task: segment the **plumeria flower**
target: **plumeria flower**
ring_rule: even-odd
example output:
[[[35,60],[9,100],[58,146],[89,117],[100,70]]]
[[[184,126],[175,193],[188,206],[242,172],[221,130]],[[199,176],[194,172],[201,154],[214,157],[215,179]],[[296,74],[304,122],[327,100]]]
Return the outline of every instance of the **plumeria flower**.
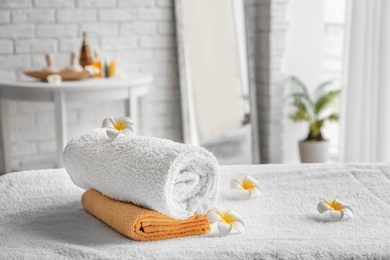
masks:
[[[353,218],[353,213],[352,208],[337,199],[326,200],[322,199],[317,206],[317,209],[320,214],[322,214],[326,212],[329,212],[330,219],[333,221],[339,221],[343,219],[345,215],[350,216],[348,217]]]
[[[120,116],[116,117],[110,116],[112,117],[104,119],[102,127],[106,129],[106,133],[110,138],[115,139],[119,134],[132,135],[134,132],[133,126],[136,123],[129,118],[124,116]]]
[[[256,180],[250,176],[246,176],[245,178],[241,179],[233,179],[230,183],[230,188],[233,190],[239,190],[239,194],[241,199],[247,199],[256,197],[260,196],[260,188]]]
[[[86,66],[85,65],[84,70],[88,72],[89,74],[94,75],[98,73],[100,73],[100,69],[95,67],[91,65],[87,65],[89,66]]]
[[[46,79],[48,83],[54,84],[56,85],[60,85],[62,81],[62,77],[60,75],[56,74],[50,74],[52,75],[48,75]]]
[[[207,215],[207,219],[210,223],[217,222],[218,222],[218,230],[220,234],[224,236],[230,233],[233,228],[242,233],[245,231],[244,221],[240,215],[234,211],[230,210],[226,211],[221,211],[215,208],[216,209],[211,210]]]

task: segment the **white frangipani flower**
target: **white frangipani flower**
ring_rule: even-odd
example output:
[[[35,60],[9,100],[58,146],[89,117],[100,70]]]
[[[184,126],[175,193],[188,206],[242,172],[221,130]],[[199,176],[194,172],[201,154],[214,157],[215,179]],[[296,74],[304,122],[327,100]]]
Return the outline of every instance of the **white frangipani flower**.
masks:
[[[214,222],[218,222],[218,230],[220,234],[224,236],[230,233],[233,228],[242,233],[245,231],[244,221],[240,215],[234,211],[230,210],[226,211],[221,211],[215,208],[216,209],[211,210],[207,215],[207,220],[212,223]]]
[[[100,72],[100,69],[91,65],[87,65],[89,66],[85,66],[84,69],[86,71],[91,75],[94,75]]]
[[[48,83],[58,85],[60,85],[62,81],[62,77],[60,75],[56,74],[50,74],[52,75],[48,75],[46,79]]]
[[[115,139],[119,134],[132,135],[134,132],[133,125],[135,125],[135,122],[133,121],[128,117],[123,116],[119,116],[115,117],[112,116],[109,118],[104,119],[102,127],[106,129],[106,133],[110,138]]]
[[[329,216],[331,221],[338,221],[342,220],[345,216],[350,216],[348,217],[353,218],[353,212],[351,207],[345,204],[339,200],[337,199],[326,200],[322,199],[317,206],[317,209],[320,214],[322,214],[326,212],[329,212]]]
[[[230,188],[233,190],[238,190],[241,199],[247,199],[257,197],[260,195],[260,188],[256,180],[250,176],[246,176],[245,178],[241,179],[233,179],[230,183]]]

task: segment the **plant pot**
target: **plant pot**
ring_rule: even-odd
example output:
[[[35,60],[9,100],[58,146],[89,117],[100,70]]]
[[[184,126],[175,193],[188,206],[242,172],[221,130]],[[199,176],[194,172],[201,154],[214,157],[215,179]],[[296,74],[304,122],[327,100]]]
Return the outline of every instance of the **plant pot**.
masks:
[[[308,141],[304,140],[299,142],[299,149],[301,161],[303,163],[325,163],[328,161],[329,155],[329,142],[327,141]]]

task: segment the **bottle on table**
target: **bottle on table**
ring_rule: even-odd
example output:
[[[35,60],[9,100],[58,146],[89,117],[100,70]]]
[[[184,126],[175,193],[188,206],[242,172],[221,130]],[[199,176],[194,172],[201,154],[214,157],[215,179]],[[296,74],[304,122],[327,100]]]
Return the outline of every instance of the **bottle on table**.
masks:
[[[92,65],[96,70],[95,74],[94,75],[95,78],[99,78],[102,77],[102,70],[101,61],[98,53],[95,49],[94,55],[93,62],[92,60]]]
[[[92,59],[90,50],[88,45],[87,40],[86,32],[83,32],[83,38],[82,45],[80,53],[80,57],[79,61],[81,66],[83,67],[92,65]]]
[[[107,59],[105,60],[104,69],[104,73],[106,78],[113,77],[117,76],[116,75],[116,62],[115,60],[111,60]]]
[[[116,62],[115,60],[111,60],[109,66],[110,64],[109,74],[110,72],[110,77],[115,77],[116,75]]]

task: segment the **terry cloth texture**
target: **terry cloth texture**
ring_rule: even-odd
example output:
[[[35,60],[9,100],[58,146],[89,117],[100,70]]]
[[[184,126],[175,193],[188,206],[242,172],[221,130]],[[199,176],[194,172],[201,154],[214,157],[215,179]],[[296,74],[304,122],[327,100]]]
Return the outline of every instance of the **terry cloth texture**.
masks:
[[[108,137],[104,129],[93,129],[69,141],[63,153],[63,159],[64,165],[73,182],[80,187],[86,189],[94,189],[113,199],[129,202],[154,210],[176,219],[186,219],[197,213],[204,216],[215,204],[218,192],[219,169],[217,160],[211,153],[200,147],[177,143],[169,140],[142,136],[131,136],[120,135],[114,140]]]
[[[135,240],[142,241],[147,241],[168,239],[180,237],[207,234],[210,230],[210,225],[205,216],[196,215],[184,220],[176,220],[166,216],[153,210],[143,208],[134,204],[117,201],[107,197],[95,190],[92,189],[87,191],[83,194],[81,202],[85,210],[104,222],[111,227],[122,234]]]
[[[64,169],[27,171],[7,174],[0,177],[0,259],[168,259],[347,259],[390,259],[390,164],[335,164],[331,165],[317,164],[304,165],[273,165],[227,166],[221,167],[220,195],[216,207],[234,210],[244,218],[246,231],[241,234],[234,232],[224,237],[220,237],[214,223],[209,234],[142,243],[123,236],[84,210],[80,203],[80,199],[84,191],[73,184]],[[335,196],[353,208],[355,217],[341,222],[323,222],[316,208],[320,198],[327,198]],[[249,175],[259,182],[261,189],[260,197],[250,200],[236,200],[229,188],[230,179],[240,178]]]

